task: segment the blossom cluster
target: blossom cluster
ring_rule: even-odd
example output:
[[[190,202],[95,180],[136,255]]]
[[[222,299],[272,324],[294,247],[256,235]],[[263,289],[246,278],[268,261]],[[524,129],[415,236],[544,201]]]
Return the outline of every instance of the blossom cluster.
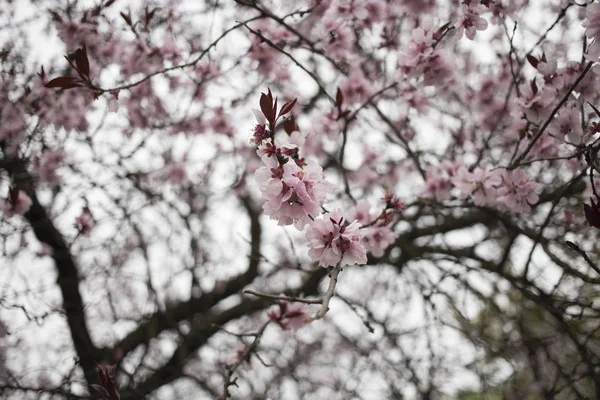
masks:
[[[255,172],[255,177],[263,198],[263,209],[266,215],[277,221],[279,225],[293,225],[300,230],[306,229],[305,235],[309,250],[308,256],[322,267],[367,264],[367,251],[380,258],[386,249],[395,240],[396,235],[390,228],[394,215],[402,210],[404,204],[388,192],[384,198],[385,206],[379,214],[370,214],[370,204],[364,200],[360,202],[347,214],[354,218],[346,218],[340,209],[321,214],[327,195],[331,192],[330,185],[326,182],[322,167],[312,158],[304,156],[306,136],[300,132],[292,114],[284,119],[282,124],[286,135],[282,138],[274,135],[279,118],[289,113],[295,101],[285,103],[277,113],[277,101],[269,90],[268,94],[263,93],[260,102],[261,110],[253,110],[257,121],[250,141],[256,145],[262,164]],[[340,93],[338,102],[342,102],[343,97]]]
[[[539,197],[537,193],[542,185],[527,178],[526,174],[522,169],[508,170],[502,170],[498,169],[492,170],[475,167],[472,172],[465,166],[460,166],[452,176],[451,181],[455,188],[459,190],[459,198],[470,198],[475,205],[497,207],[501,210],[510,212],[519,213],[530,211],[532,205],[538,201]]]
[[[315,161],[310,159],[306,161],[298,156],[298,149],[290,144],[286,146],[276,146],[271,139],[266,139],[259,147],[258,152],[264,164],[254,173],[265,201],[263,207],[265,214],[278,221],[279,225],[289,225],[294,223],[300,228],[310,222],[312,218],[320,213],[321,206],[328,192],[328,186],[325,181],[322,169]]]

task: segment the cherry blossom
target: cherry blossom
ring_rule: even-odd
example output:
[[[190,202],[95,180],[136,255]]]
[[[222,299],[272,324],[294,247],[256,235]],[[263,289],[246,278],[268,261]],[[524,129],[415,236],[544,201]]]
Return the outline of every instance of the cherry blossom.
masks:
[[[365,247],[366,251],[376,257],[382,257],[385,251],[394,241],[397,237],[397,233],[393,232],[389,225],[393,217],[385,210],[377,214],[371,212],[371,204],[365,200],[361,200],[355,205],[354,213],[350,213],[351,219],[354,219],[362,225],[361,230],[363,231],[362,244]],[[389,201],[394,211],[400,211],[403,207],[402,203],[390,196]]]
[[[308,160],[306,164],[302,167],[292,160],[288,159],[286,163],[275,167],[263,166],[256,171],[256,177],[265,201],[263,206],[264,212],[281,225],[289,225],[293,223],[303,226],[309,222],[311,217],[320,214],[320,208],[328,192],[328,187],[324,181],[324,176],[321,167],[312,160]],[[271,165],[277,162],[274,157],[265,157],[271,161]]]
[[[502,182],[502,175],[500,170],[487,171],[477,166],[472,172],[465,166],[461,166],[451,178],[452,183],[459,191],[462,198],[470,197],[475,205],[482,206],[495,204],[497,196],[497,189]]]
[[[468,39],[473,40],[478,30],[479,31],[483,31],[487,29],[488,25],[487,21],[484,18],[480,17],[480,13],[478,7],[463,5],[461,8],[459,17],[455,25],[457,29],[458,35],[460,37],[464,34]]]
[[[366,250],[361,242],[366,232],[362,231],[359,223],[355,220],[348,224],[344,219],[341,210],[337,209],[320,217],[310,222],[306,234],[306,238],[309,248],[309,255],[313,261],[319,261],[319,265],[323,267],[341,265],[365,264],[367,260]]]
[[[200,398],[425,398],[430,397],[597,398],[595,324],[600,314],[589,302],[598,297],[600,217],[600,4],[590,0],[439,0],[157,1],[152,2],[23,0],[3,3],[0,75],[0,159],[1,263],[0,330],[0,359],[0,393],[16,398]],[[396,364],[411,370],[399,375]],[[545,367],[539,374],[531,360]]]
[[[502,185],[498,188],[497,193],[498,197],[497,201],[500,208],[517,213],[526,212],[531,210],[531,205],[536,203],[539,198],[537,193],[542,185],[534,181],[529,180],[522,169],[512,171],[505,170],[502,175]]]
[[[8,199],[0,200],[0,209],[9,217],[16,215],[24,215],[30,208],[32,204],[31,198],[24,192],[20,190],[14,188],[10,190]]]

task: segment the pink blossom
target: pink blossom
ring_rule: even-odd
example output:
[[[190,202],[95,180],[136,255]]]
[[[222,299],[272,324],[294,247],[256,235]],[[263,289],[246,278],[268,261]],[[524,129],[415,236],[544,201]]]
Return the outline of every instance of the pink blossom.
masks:
[[[289,159],[284,165],[275,166],[277,162],[276,158],[264,157],[269,160],[269,165],[260,168],[254,173],[265,201],[263,207],[265,214],[278,221],[279,225],[289,225],[295,222],[300,228],[309,222],[310,218],[319,214],[321,205],[330,188],[324,181],[322,169],[315,161],[309,160],[304,167],[300,168],[295,161]]]
[[[12,188],[9,192],[9,199],[0,200],[0,209],[9,217],[16,215],[24,215],[30,208],[32,204],[31,198],[24,192],[18,189]]]
[[[282,330],[297,330],[306,325],[310,320],[305,304],[299,303],[290,303],[283,301],[278,304],[278,309],[269,311],[268,314],[269,319],[279,325]]]
[[[335,59],[345,60],[349,54],[352,54],[351,50],[353,45],[353,39],[352,29],[346,25],[342,25],[336,20],[324,22],[323,24],[316,34],[317,37],[323,38],[322,43],[324,52]]]
[[[168,181],[176,185],[185,185],[188,181],[188,175],[185,167],[180,164],[176,163],[171,163],[165,167],[165,176]]]
[[[457,28],[457,34],[459,38],[464,34],[468,39],[473,40],[478,30],[479,31],[483,31],[487,29],[488,25],[487,21],[479,15],[479,11],[475,7],[471,7],[463,5],[458,19],[454,26]]]
[[[370,212],[371,206],[367,201],[361,200],[356,205],[353,213],[349,214],[364,227],[360,228],[363,232],[362,243],[366,250],[377,257],[383,256],[386,248],[395,241],[398,235],[390,229],[387,225],[391,220],[388,216],[389,214],[385,210],[378,216]],[[390,194],[389,201],[390,205],[397,207],[399,211],[402,207],[400,200],[396,199]],[[371,224],[373,226],[364,226]]]
[[[286,81],[290,78],[289,71],[283,67],[280,61],[278,52],[272,48],[266,43],[261,43],[259,38],[257,39],[250,49],[249,57],[251,61],[254,61],[255,67],[257,72],[266,77],[270,77],[274,74],[277,79]]]
[[[39,177],[40,181],[46,183],[52,187],[57,185],[59,181],[59,177],[57,171],[64,159],[64,153],[61,151],[46,151],[39,160],[38,169]]]
[[[110,92],[109,106],[108,104],[109,111],[113,112],[117,112],[119,104],[118,101],[119,90],[118,90]]]
[[[369,202],[365,200],[359,200],[356,204],[352,213],[350,214],[354,220],[358,221],[362,225],[370,224],[374,221],[375,217],[371,212],[371,206]]]
[[[367,12],[367,16],[363,19],[366,25],[369,27],[374,23],[383,21],[387,17],[386,12],[386,8],[385,3],[379,0],[366,0],[364,6]]]
[[[394,232],[387,226],[373,226],[364,228],[365,231],[362,243],[366,250],[376,257],[382,257],[384,254],[386,249],[395,241],[398,236],[398,234]]]
[[[227,115],[222,107],[216,107],[214,110],[214,115],[210,118],[203,120],[201,126],[203,131],[207,130],[211,130],[217,134],[223,134],[231,137],[235,134],[235,129],[232,125],[230,121],[231,117]]]
[[[25,116],[21,108],[9,101],[4,101],[2,105],[1,113],[2,117],[2,124],[0,127],[0,141],[7,143],[10,148],[13,149],[20,144],[27,131],[26,126]]]
[[[366,79],[364,75],[360,69],[354,69],[349,75],[347,79],[340,84],[340,89],[343,93],[345,101],[349,104],[358,103],[362,104],[368,99],[372,92],[372,82]]]
[[[459,190],[462,198],[470,197],[475,205],[482,206],[492,204],[496,198],[497,187],[502,183],[501,173],[497,170],[491,171],[487,171],[477,166],[471,173],[466,166],[459,168],[451,179],[454,186]]]
[[[76,217],[74,225],[80,234],[84,236],[89,236],[95,224],[92,214],[88,207],[84,207],[81,214],[77,217]]]
[[[517,106],[520,107],[530,122],[537,122],[546,119],[550,114],[552,108],[548,107],[552,104],[555,94],[545,86],[541,89],[538,88],[535,79],[525,84],[521,85],[521,96],[516,101]]]
[[[356,220],[349,224],[345,222],[341,210],[338,209],[310,222],[306,235],[309,248],[309,255],[313,261],[319,261],[319,265],[323,267],[339,265],[367,264],[366,250],[361,242],[365,232],[360,229],[360,224]]]
[[[503,180],[502,185],[498,188],[497,195],[498,195],[497,202],[501,209],[517,213],[531,211],[530,205],[536,203],[539,198],[536,192],[541,188],[541,184],[529,180],[526,176],[524,170],[517,169],[512,171],[506,170],[502,173]]]
[[[399,64],[404,67],[415,67],[424,59],[433,53],[433,32],[422,27],[417,27],[411,31],[411,41],[402,51],[399,56]]]
[[[450,177],[446,174],[438,167],[431,167],[426,173],[425,191],[424,195],[427,197],[432,197],[438,200],[447,200],[450,196],[450,190],[452,186],[450,181]]]
[[[436,3],[436,0],[401,0],[401,5],[405,8],[407,12],[415,16],[423,15],[427,15],[427,13],[431,12],[434,7]]]
[[[452,80],[454,76],[453,67],[449,53],[444,50],[437,50],[426,59],[422,66],[424,83],[425,85],[440,86]]]
[[[40,247],[36,253],[39,257],[48,256],[52,256],[54,251],[54,250],[52,247],[45,243],[40,243]]]
[[[174,62],[172,63],[177,63],[180,59],[180,52],[175,41],[172,36],[167,36],[164,40],[162,45],[160,51],[165,59]]]
[[[402,98],[409,106],[413,108],[420,113],[425,114],[428,110],[428,102],[426,97],[424,91],[418,89],[412,86],[405,89],[402,93]]]

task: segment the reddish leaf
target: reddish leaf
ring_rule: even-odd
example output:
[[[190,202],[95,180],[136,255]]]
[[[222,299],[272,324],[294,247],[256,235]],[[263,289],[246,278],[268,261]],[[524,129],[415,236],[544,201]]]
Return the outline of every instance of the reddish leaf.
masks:
[[[297,100],[298,99],[295,99],[291,101],[286,103],[282,106],[280,111],[279,116],[282,116],[290,112],[294,106]]]
[[[11,187],[9,190],[9,198],[10,204],[14,205],[17,204],[19,195],[19,189],[18,189],[15,187]]]
[[[44,85],[47,88],[69,88],[78,86],[81,81],[79,77],[69,76],[62,76],[53,79]]]
[[[86,46],[85,45],[81,48],[76,50],[75,55],[75,60],[77,67],[81,74],[82,74],[87,77],[89,77],[89,60],[87,54]]]
[[[283,122],[283,127],[286,133],[290,134],[298,129],[296,124],[294,115],[293,114],[288,118],[286,118]]]
[[[338,107],[339,108],[342,106],[344,98],[343,99],[343,94],[339,87],[338,88],[336,96],[336,104]]]
[[[145,23],[147,26],[154,15],[157,9],[158,8],[155,8],[150,11],[149,12],[147,7],[146,6],[145,13]]]
[[[132,21],[130,15],[127,15],[122,12],[120,12],[120,14],[127,24],[131,27],[132,27]]]
[[[272,100],[270,97],[270,92],[269,90],[269,95],[263,93],[261,93],[260,104],[261,110],[269,122],[274,122],[274,111],[272,107]]]
[[[600,229],[600,204],[596,204],[593,199],[590,199],[592,205],[584,204],[584,210],[585,216],[589,224],[594,227]]]
[[[54,21],[60,23],[62,22],[62,18],[58,13],[54,11],[50,11],[50,13]]]
[[[535,81],[535,79],[531,80],[530,85],[533,93],[535,96],[538,92],[538,88],[537,85]]]
[[[533,67],[537,69],[537,68],[539,61],[537,58],[531,55],[527,55],[527,60]]]

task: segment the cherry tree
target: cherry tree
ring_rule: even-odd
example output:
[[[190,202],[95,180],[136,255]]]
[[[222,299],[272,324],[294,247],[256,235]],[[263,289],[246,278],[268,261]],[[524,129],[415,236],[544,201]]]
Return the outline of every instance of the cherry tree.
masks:
[[[217,1],[32,0],[0,3],[0,80],[0,395],[17,399],[350,399],[597,398],[600,392],[600,249],[597,244],[600,225],[600,84],[600,3],[589,0],[306,0],[294,1],[244,0]]]

